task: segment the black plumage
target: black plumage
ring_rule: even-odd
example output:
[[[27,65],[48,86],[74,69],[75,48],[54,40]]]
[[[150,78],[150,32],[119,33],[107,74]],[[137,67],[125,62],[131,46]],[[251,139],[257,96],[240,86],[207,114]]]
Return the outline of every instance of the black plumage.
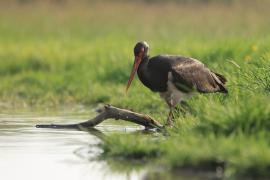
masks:
[[[130,77],[127,88],[129,87],[136,71],[140,80],[144,85],[150,89],[155,92],[159,92],[162,98],[164,98],[170,108],[170,113],[168,119],[168,123],[170,123],[172,118],[172,111],[178,103],[184,99],[184,96],[189,95],[193,92],[208,93],[216,93],[214,92],[229,93],[225,86],[226,81],[227,82],[226,78],[222,75],[214,72],[207,68],[204,64],[197,60],[192,58],[180,56],[168,55],[161,55],[155,56],[150,58],[148,54],[149,48],[148,44],[145,42],[140,42],[135,45],[134,52],[135,58],[133,70]]]
[[[139,66],[137,73],[141,81],[144,85],[150,89],[155,92],[163,92],[167,90],[168,74],[171,71],[173,79],[173,84],[181,91],[186,92],[190,92],[196,90],[199,92],[204,93],[221,92],[226,93],[228,92],[225,87],[226,79],[223,75],[213,72],[207,68],[204,64],[195,59],[181,56],[160,55],[150,58],[146,55]]]

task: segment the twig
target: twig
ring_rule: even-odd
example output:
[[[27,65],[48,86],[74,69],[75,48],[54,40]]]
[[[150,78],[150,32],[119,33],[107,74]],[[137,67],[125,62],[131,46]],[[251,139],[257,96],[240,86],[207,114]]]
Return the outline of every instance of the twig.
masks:
[[[94,127],[102,122],[107,119],[112,119],[119,120],[119,119],[127,121],[141,125],[148,129],[155,128],[159,129],[163,129],[163,126],[158,122],[149,116],[147,115],[141,114],[125,109],[118,108],[110,105],[105,105],[101,110],[99,114],[95,117],[94,118],[84,122],[76,124],[65,124],[67,125],[61,124],[54,124],[36,125],[37,128],[53,128],[60,129],[64,128],[73,129],[81,129],[90,128]]]

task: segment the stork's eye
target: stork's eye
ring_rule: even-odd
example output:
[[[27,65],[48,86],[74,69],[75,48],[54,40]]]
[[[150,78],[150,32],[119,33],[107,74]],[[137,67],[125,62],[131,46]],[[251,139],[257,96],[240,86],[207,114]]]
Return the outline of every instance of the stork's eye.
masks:
[[[141,52],[145,52],[143,51],[145,50],[143,46],[141,49]]]

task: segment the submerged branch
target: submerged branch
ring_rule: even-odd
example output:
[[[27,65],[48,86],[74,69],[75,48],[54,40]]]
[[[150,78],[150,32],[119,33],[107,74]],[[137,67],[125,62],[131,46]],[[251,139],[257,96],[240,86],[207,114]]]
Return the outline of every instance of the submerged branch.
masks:
[[[163,127],[161,124],[149,116],[147,115],[141,114],[125,109],[118,108],[110,105],[105,105],[97,116],[87,121],[81,123],[75,124],[65,124],[67,125],[61,124],[63,125],[57,124],[37,125],[35,126],[38,128],[56,128],[61,129],[59,128],[78,129],[90,128],[94,127],[102,122],[107,119],[113,119],[117,120],[121,119],[122,120],[131,122],[136,124],[141,125],[148,129],[153,128],[162,129]]]

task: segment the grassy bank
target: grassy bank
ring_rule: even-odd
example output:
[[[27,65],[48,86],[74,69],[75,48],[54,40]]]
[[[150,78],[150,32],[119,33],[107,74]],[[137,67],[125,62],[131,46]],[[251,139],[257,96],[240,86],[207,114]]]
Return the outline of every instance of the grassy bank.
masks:
[[[227,177],[241,175],[269,177],[270,159],[269,124],[270,112],[269,102],[270,82],[270,34],[269,3],[236,3],[231,5],[215,4],[180,4],[109,3],[96,2],[92,4],[71,4],[63,5],[33,3],[23,4],[11,4],[0,7],[0,108],[3,113],[6,109],[26,107],[49,107],[53,108],[64,105],[82,104],[88,107],[95,106],[99,103],[107,103],[141,112],[150,114],[161,121],[166,119],[167,107],[159,98],[159,94],[154,94],[140,84],[138,80],[133,84],[128,95],[124,95],[124,89],[133,61],[133,45],[140,40],[146,40],[150,45],[150,54],[181,54],[199,59],[212,69],[226,76],[228,80],[229,95],[212,94],[206,95],[198,95],[189,100],[188,104],[193,107],[193,111],[178,115],[176,122],[176,127],[169,131],[169,136],[157,138],[138,134],[134,135],[122,136],[118,134],[108,137],[103,145],[105,157],[121,157],[150,160],[173,169],[191,167],[199,169],[215,169],[220,166],[225,167],[225,173]]]

